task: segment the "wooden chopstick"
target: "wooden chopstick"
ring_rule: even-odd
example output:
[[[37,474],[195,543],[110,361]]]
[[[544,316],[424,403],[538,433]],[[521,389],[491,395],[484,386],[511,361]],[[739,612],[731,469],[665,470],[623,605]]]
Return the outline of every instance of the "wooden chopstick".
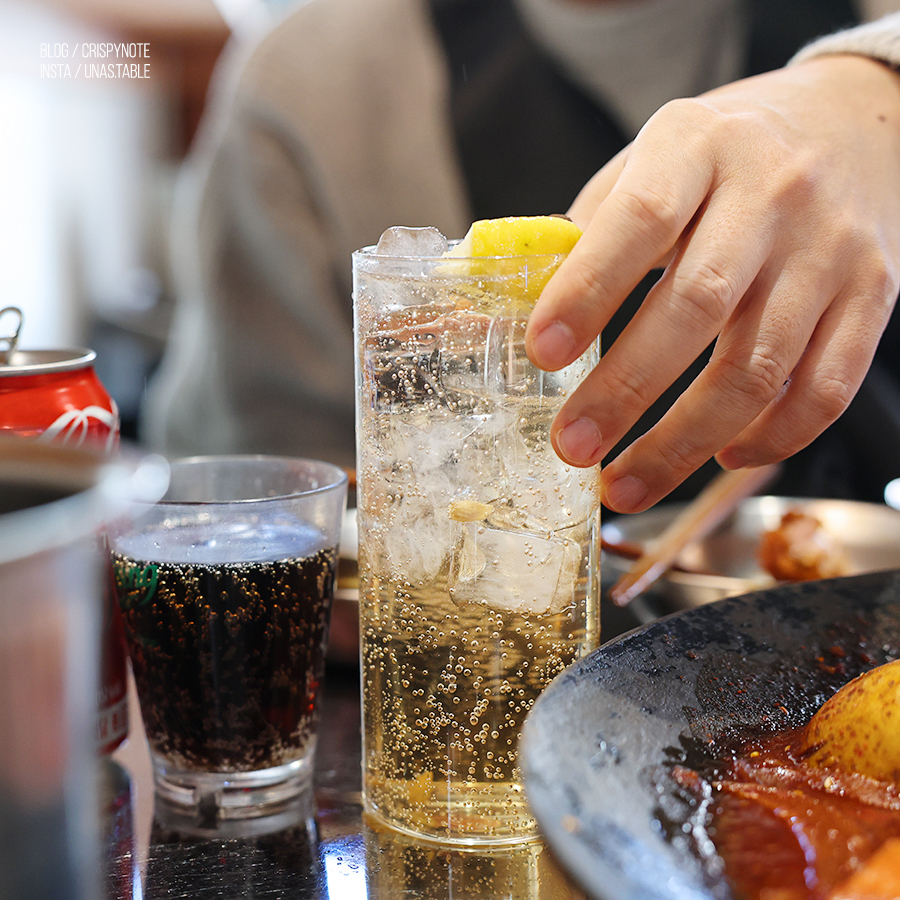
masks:
[[[758,492],[773,480],[780,469],[780,463],[767,466],[720,472],[685,508],[662,533],[653,547],[637,559],[634,564],[611,588],[610,597],[617,606],[625,606],[663,575],[686,545],[705,536],[730,514],[741,500]]]
[[[638,560],[646,551],[642,543],[635,541],[614,541],[601,537],[601,549],[607,553],[628,560]],[[701,574],[705,575],[714,574],[695,567],[683,564],[674,559],[669,568],[673,571],[682,572],[690,574]]]
[[[644,547],[642,543],[627,540],[619,541],[612,541],[601,536],[601,549],[608,553],[625,559],[634,560],[638,559],[644,554]]]

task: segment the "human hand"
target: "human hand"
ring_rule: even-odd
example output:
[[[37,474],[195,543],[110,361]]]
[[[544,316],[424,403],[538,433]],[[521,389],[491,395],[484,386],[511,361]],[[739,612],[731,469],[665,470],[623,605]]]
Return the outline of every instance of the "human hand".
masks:
[[[714,339],[711,361],[659,422],[604,467],[601,492],[604,505],[621,512],[637,512],[657,502],[713,455],[725,469],[761,465],[784,459],[807,445],[844,411],[865,375],[900,288],[900,76],[868,58],[844,55],[820,58],[726,86],[694,100],[676,100],[653,116],[632,144],[595,175],[578,196],[568,213],[586,232],[545,289],[530,318],[525,343],[533,362],[554,371],[575,360],[594,340],[629,293],[649,270],[665,265],[665,271],[634,318],[557,415],[551,438],[559,457],[576,466],[595,465],[609,452],[654,401]]]

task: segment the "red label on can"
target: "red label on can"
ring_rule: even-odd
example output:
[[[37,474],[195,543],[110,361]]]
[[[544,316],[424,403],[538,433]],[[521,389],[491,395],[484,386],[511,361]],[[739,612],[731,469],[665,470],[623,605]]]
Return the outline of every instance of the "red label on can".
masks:
[[[117,446],[119,431],[119,419],[116,405],[106,392],[91,366],[82,369],[34,374],[7,374],[0,378],[0,431],[23,435],[73,446],[90,446],[111,453]]]
[[[0,366],[0,433],[12,434],[70,446],[92,448],[110,454],[119,446],[119,418],[116,404],[106,391],[91,365],[96,355],[91,351],[76,351],[15,351],[9,355],[7,364]],[[110,574],[104,581],[97,733],[98,750],[108,754],[121,744],[128,732],[126,660],[120,615],[115,598]]]

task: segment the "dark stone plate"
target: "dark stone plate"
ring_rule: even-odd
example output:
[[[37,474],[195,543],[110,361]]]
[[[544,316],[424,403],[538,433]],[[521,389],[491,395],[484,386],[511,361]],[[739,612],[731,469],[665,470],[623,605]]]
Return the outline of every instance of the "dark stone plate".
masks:
[[[713,847],[704,836],[702,804],[691,803],[670,773],[677,762],[695,766],[710,746],[723,747],[762,733],[802,724],[840,685],[873,666],[900,657],[900,570],[782,587],[724,600],[664,618],[608,643],[561,674],[541,696],[526,721],[521,747],[526,792],[547,842],[563,864],[591,896],[600,900],[682,900],[732,897]]]

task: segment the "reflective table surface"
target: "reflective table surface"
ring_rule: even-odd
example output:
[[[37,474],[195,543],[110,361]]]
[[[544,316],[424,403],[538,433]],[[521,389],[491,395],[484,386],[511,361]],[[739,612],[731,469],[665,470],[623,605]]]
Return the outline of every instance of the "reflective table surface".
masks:
[[[104,801],[106,900],[209,900],[227,898],[354,900],[461,900],[466,897],[504,900],[567,900],[586,896],[558,865],[542,841],[486,851],[452,849],[371,827],[362,815],[359,671],[353,666],[332,664],[326,676],[312,796],[281,815],[223,825],[174,820],[161,804],[154,808],[151,768],[133,685],[130,696],[131,731],[128,740],[108,762]],[[638,624],[620,610],[608,610],[604,603],[604,640]]]

